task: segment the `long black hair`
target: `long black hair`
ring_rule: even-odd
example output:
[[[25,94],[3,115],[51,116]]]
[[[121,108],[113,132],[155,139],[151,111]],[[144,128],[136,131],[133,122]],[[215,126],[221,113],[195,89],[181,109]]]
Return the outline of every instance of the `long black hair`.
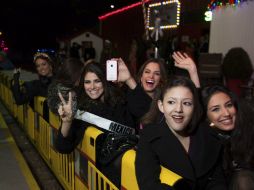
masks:
[[[83,70],[84,65],[83,64],[79,59],[75,58],[67,58],[59,68],[56,74],[55,80],[60,83],[61,83],[65,86],[72,88],[73,87],[77,84],[79,84],[80,80],[81,74]]]
[[[236,116],[235,127],[231,135],[231,153],[233,160],[237,163],[244,164],[244,166],[243,167],[254,169],[254,148],[253,144],[254,132],[254,101],[252,100],[245,100],[243,99],[239,101],[237,116],[236,114]]]

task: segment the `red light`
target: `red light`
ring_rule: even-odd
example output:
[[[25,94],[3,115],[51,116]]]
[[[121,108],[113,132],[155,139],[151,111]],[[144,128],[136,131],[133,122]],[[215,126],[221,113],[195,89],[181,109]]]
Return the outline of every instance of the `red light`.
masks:
[[[138,2],[133,4],[132,4],[128,6],[121,8],[111,12],[107,13],[104,15],[98,17],[100,21],[101,20],[106,19],[106,18],[116,14],[119,14],[120,13],[128,10],[138,6],[142,4],[142,2]],[[146,3],[152,0],[145,0],[144,2]]]

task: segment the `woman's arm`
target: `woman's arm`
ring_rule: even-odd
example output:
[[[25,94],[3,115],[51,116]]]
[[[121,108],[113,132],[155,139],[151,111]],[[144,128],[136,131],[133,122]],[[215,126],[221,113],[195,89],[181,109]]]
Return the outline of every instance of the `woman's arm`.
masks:
[[[29,100],[28,94],[25,92],[28,90],[24,89],[22,92],[19,79],[20,77],[20,72],[16,69],[15,68],[13,78],[13,82],[11,88],[13,96],[15,100],[15,102],[17,105],[21,105],[27,103]],[[25,89],[25,84],[24,87]]]
[[[57,137],[55,143],[57,151],[61,153],[66,154],[71,153],[81,141],[84,133],[85,128],[79,120],[73,120],[74,112],[73,114],[72,107],[72,94],[70,91],[68,95],[69,96],[68,101],[67,103],[60,92],[59,91],[58,95],[61,101],[61,104],[58,109],[58,112],[62,122],[61,121],[61,126],[59,129]]]
[[[64,137],[61,132],[62,128],[59,128],[55,141],[54,140],[56,150],[61,153],[64,154],[68,154],[74,151],[78,144],[82,141],[86,127],[87,125],[83,122],[80,120],[78,120],[74,119],[68,132],[68,136]]]
[[[196,65],[194,61],[185,53],[178,52],[174,52],[172,56],[174,60],[175,64],[176,67],[187,70],[190,76],[190,78],[194,84],[195,84],[196,88],[200,88],[200,83],[198,74]]]

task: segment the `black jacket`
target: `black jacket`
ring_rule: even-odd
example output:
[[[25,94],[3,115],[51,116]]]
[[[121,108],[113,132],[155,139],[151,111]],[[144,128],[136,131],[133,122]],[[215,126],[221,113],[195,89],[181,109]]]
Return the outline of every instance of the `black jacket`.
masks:
[[[135,119],[137,122],[143,115],[148,112],[152,101],[152,98],[149,96],[148,95],[141,86],[142,85],[138,84],[135,89],[131,90],[129,90],[128,94],[127,92],[128,108]]]
[[[40,75],[39,80],[35,80],[29,81],[24,83],[22,87],[20,86],[19,81],[19,74],[14,74],[13,83],[11,88],[15,101],[17,105],[21,105],[26,103],[33,102],[33,98],[36,96],[40,96],[45,97],[47,96],[47,93],[48,87],[52,80],[52,77],[45,77],[41,76]]]
[[[161,124],[148,126],[144,129],[138,145],[136,161],[136,173],[139,186],[141,190],[170,190],[174,188],[160,182],[159,178],[160,172],[160,165],[161,165],[183,177],[188,183],[190,187],[188,190],[194,189],[197,190],[222,190],[226,189],[226,185],[221,165],[221,145],[215,136],[210,135],[210,129],[204,126],[200,126],[190,138],[190,142],[189,153],[186,152],[179,141],[168,127],[164,120]]]

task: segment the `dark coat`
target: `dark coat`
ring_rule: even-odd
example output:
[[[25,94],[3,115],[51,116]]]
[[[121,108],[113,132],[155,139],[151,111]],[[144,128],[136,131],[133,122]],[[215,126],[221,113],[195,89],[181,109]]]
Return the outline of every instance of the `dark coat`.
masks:
[[[190,142],[189,153],[186,152],[182,145],[168,127],[164,120],[160,125],[152,125],[145,128],[143,132],[138,145],[136,161],[136,173],[139,186],[141,190],[169,190],[174,189],[166,184],[162,184],[159,179],[160,171],[160,165],[161,165],[183,177],[191,187],[187,190],[193,189],[198,190],[222,190],[226,189],[225,181],[221,165],[221,145],[217,139],[210,134],[210,129],[204,126],[200,126],[190,138]]]
[[[135,89],[131,90],[129,90],[128,94],[127,92],[128,108],[133,116],[137,121],[143,116],[144,116],[144,114],[148,112],[152,101],[152,98],[149,96],[148,95],[141,86],[142,85],[138,84]]]
[[[45,77],[41,76],[40,75],[39,80],[34,80],[26,82],[21,87],[19,83],[19,76],[18,72],[17,74],[15,74],[14,73],[13,84],[11,88],[15,101],[17,105],[21,105],[26,103],[33,102],[33,100],[35,96],[39,96],[46,97],[47,95],[47,93],[48,87],[52,80],[52,77]]]
[[[53,78],[54,77],[49,77],[39,76],[39,80],[34,80],[26,82],[21,87],[19,83],[19,73],[15,73],[13,79],[13,83],[11,87],[12,93],[15,100],[15,103],[18,105],[22,105],[28,103],[30,103],[30,105],[33,109],[34,107],[34,97],[37,96],[47,97],[47,93],[49,84],[52,82]],[[45,100],[43,103],[43,118],[47,121],[49,121],[49,115],[47,103]]]

